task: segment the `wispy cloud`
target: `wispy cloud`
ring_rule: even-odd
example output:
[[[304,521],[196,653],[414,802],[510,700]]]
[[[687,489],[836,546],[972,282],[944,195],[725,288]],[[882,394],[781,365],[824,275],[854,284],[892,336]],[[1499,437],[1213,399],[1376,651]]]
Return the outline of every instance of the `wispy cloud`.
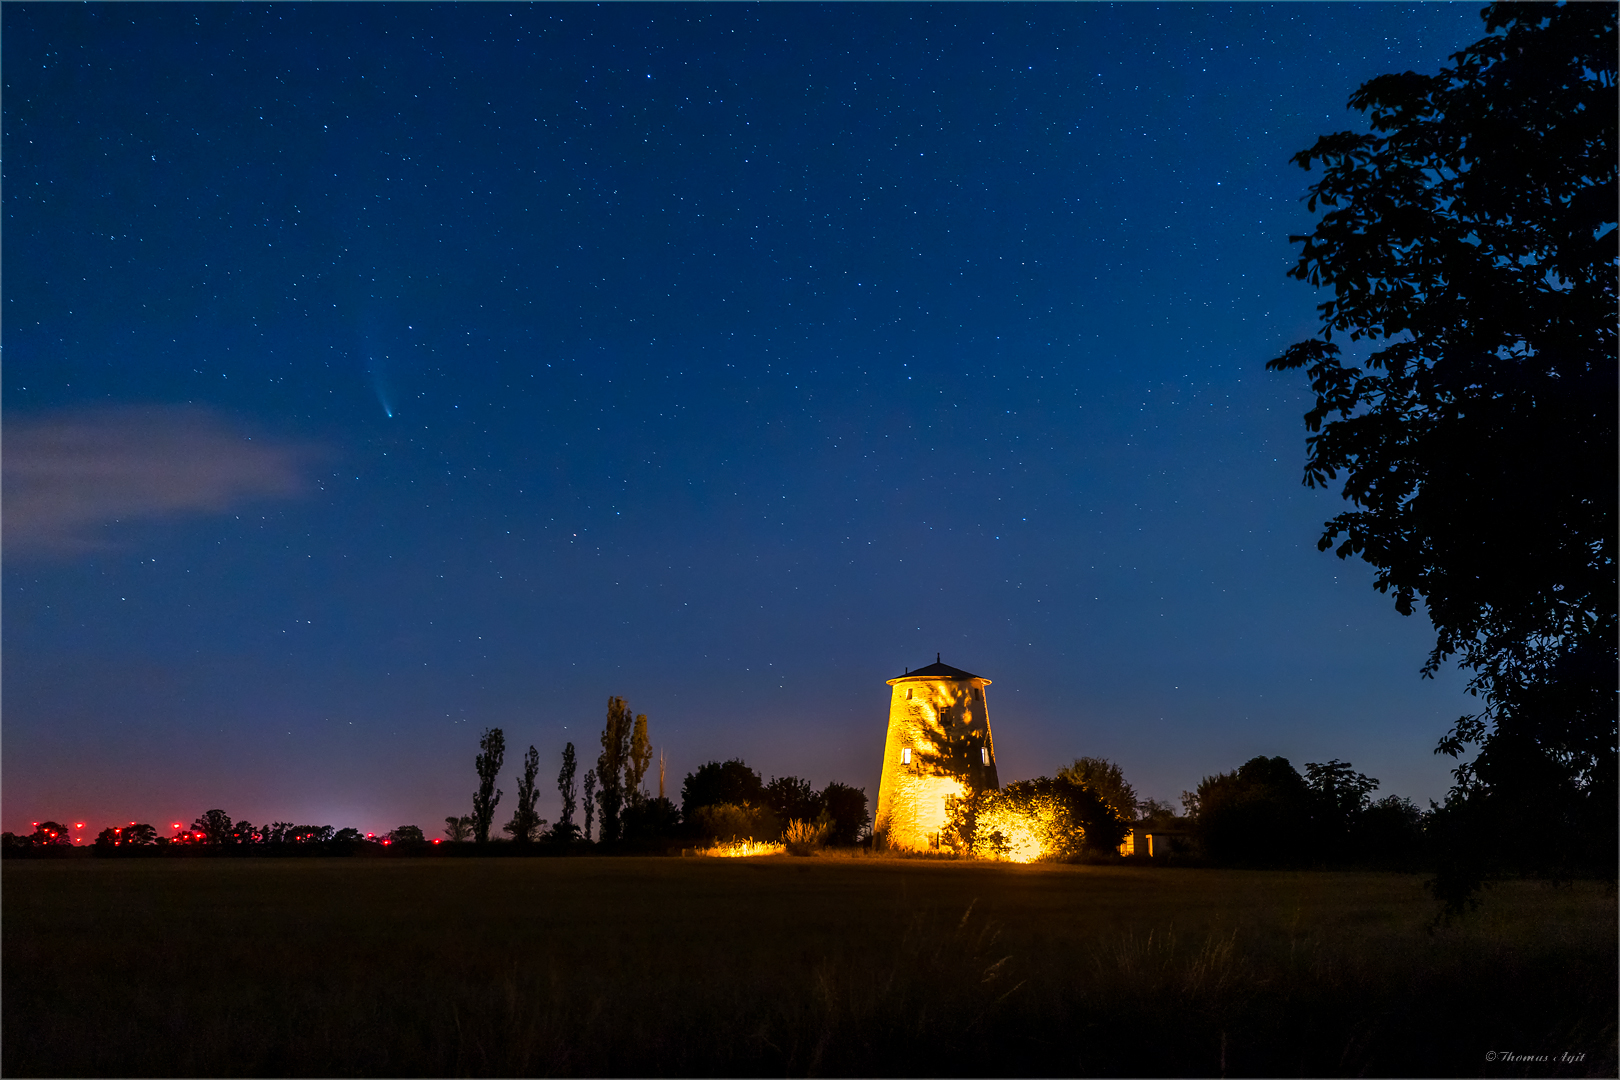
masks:
[[[253,499],[294,497],[306,489],[301,470],[312,455],[309,447],[260,438],[217,411],[189,406],[126,406],[75,410],[6,419],[3,435],[3,534],[6,555],[66,556],[104,547],[103,525],[133,519],[223,512]]]

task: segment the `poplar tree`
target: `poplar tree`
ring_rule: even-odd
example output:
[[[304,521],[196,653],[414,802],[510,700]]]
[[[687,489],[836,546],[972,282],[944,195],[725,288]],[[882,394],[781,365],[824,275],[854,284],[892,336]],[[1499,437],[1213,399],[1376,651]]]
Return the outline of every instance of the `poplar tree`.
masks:
[[[576,829],[573,818],[577,803],[575,777],[577,765],[576,752],[573,744],[569,741],[565,746],[562,757],[562,766],[558,776],[558,787],[562,808],[561,815],[554,831],[557,838],[564,842],[572,841]]]
[[[586,772],[584,779],[584,811],[585,815],[584,836],[587,841],[592,839],[593,820],[595,809],[595,796],[597,777],[595,769],[591,769]]]
[[[504,793],[495,788],[496,779],[504,761],[505,742],[503,729],[490,727],[484,731],[480,741],[481,753],[474,759],[480,782],[478,790],[474,797],[474,821],[475,841],[480,844],[487,843],[496,805]]]
[[[629,757],[626,787],[629,799],[634,803],[639,803],[643,798],[641,786],[652,759],[652,751],[647,730],[647,718],[645,714],[638,714],[635,720],[629,748]]]
[[[605,724],[601,737],[602,752],[597,763],[597,779],[600,789],[597,796],[601,817],[600,840],[605,843],[615,843],[622,836],[622,816],[625,800],[633,723],[633,717],[624,699],[610,696]]]
[[[518,786],[518,806],[511,821],[504,829],[512,834],[514,841],[520,844],[528,843],[542,822],[536,813],[535,808],[538,793],[535,781],[539,765],[539,754],[532,744],[525,757],[523,773]]]

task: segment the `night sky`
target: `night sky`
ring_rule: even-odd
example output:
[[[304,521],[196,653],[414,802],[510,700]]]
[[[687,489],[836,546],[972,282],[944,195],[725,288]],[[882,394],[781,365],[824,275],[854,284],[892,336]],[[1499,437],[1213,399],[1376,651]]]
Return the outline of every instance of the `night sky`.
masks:
[[[542,751],[542,815],[556,817],[554,779],[565,740],[594,762],[608,695],[626,696],[668,758],[670,787],[703,761],[739,756],[762,773],[863,785],[875,804],[891,678],[936,658],[984,676],[1004,781],[1049,773],[1081,754],[1116,759],[1142,795],[1166,799],[1257,754],[1344,760],[1419,801],[1444,795],[1451,761],[1430,751],[1469,702],[1455,672],[1419,679],[1432,632],[1371,588],[1371,569],[1315,550],[1341,499],[1303,486],[1305,383],[1263,364],[1315,328],[1314,290],[1288,279],[1310,178],[1287,160],[1321,134],[1360,124],[1344,103],[1357,84],[1386,71],[1431,71],[1484,32],[1478,4],[777,6],[4,5],[4,828],[26,833],[32,820],[188,822],[203,811],[379,831],[470,811],[480,730],[506,729],[505,822],[523,748]]]

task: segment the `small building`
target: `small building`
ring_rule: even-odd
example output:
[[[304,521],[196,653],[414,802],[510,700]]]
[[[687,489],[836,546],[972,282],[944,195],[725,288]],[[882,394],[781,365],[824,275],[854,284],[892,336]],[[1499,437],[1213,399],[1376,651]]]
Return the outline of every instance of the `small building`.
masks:
[[[1154,858],[1163,859],[1173,854],[1182,855],[1188,854],[1192,851],[1193,837],[1191,831],[1183,830],[1154,829],[1145,832],[1135,844],[1135,853]],[[1121,854],[1126,854],[1122,848]]]

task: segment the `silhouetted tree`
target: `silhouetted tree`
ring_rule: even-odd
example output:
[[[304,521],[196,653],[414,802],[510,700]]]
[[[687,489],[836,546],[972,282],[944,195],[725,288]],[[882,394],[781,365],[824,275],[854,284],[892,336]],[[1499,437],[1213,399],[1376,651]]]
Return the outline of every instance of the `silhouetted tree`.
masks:
[[[532,841],[543,823],[535,809],[537,798],[536,778],[539,766],[539,754],[532,744],[525,755],[524,770],[519,782],[518,793],[518,806],[511,821],[502,828],[511,835],[516,843],[526,844]]]
[[[1293,159],[1304,168],[1323,165],[1308,206],[1324,212],[1289,275],[1334,291],[1322,305],[1318,337],[1295,344],[1267,367],[1305,370],[1314,394],[1304,483],[1321,487],[1345,472],[1343,495],[1355,508],[1327,522],[1318,547],[1367,560],[1403,615],[1422,601],[1437,634],[1424,675],[1455,657],[1483,708],[1460,719],[1437,750],[1461,759],[1442,825],[1449,838],[1436,890],[1455,907],[1496,867],[1562,872],[1585,865],[1613,877],[1617,849],[1616,590],[1616,6],[1612,4],[1503,4],[1484,9],[1486,36],[1433,75],[1384,75],[1360,86],[1349,105],[1370,115],[1371,132],[1328,135]],[[1341,356],[1334,334],[1379,343],[1358,365]]]
[[[230,840],[234,824],[229,815],[218,809],[211,809],[196,819],[191,826],[191,832],[202,833],[205,842],[210,845],[222,845]]]
[[[473,817],[475,841],[480,844],[487,844],[496,806],[504,793],[495,787],[497,776],[504,762],[505,743],[503,730],[499,728],[489,728],[484,731],[480,741],[480,752],[474,762],[481,783],[474,797]]]
[[[109,827],[101,831],[96,838],[95,846],[102,848],[126,846],[150,846],[156,843],[157,836],[155,828],[149,824],[136,823],[123,827]]]
[[[700,807],[727,803],[742,806],[759,806],[764,804],[765,790],[761,777],[738,758],[722,763],[710,761],[685,777],[682,789],[682,814],[689,822]]]
[[[28,838],[30,844],[37,847],[60,846],[68,846],[72,844],[72,832],[68,827],[55,821],[48,820],[40,822],[35,826],[35,830]]]
[[[1334,759],[1325,764],[1306,763],[1306,782],[1311,795],[1312,811],[1312,840],[1317,855],[1329,861],[1339,861],[1351,856],[1351,837],[1371,799],[1371,792],[1377,789],[1380,781],[1355,771],[1349,763]]]
[[[452,815],[445,818],[445,835],[450,841],[458,843],[468,841],[473,835],[474,819],[470,816],[458,816]]]
[[[585,817],[584,832],[584,838],[588,841],[592,840],[593,835],[592,828],[595,803],[596,773],[595,769],[588,769],[585,775],[583,786],[583,800]]]
[[[1152,798],[1138,800],[1138,823],[1143,830],[1176,828],[1184,822],[1169,803]]]
[[[1304,780],[1285,757],[1260,757],[1251,759],[1234,772],[1204,778],[1189,808],[1194,814],[1194,828],[1207,855],[1217,862],[1286,865],[1309,860],[1311,795]]]
[[[397,827],[389,833],[388,838],[392,845],[421,845],[426,843],[426,838],[421,827],[414,825],[402,825]]]
[[[870,823],[867,797],[864,791],[838,782],[830,782],[820,794],[820,801],[830,826],[828,840],[831,844],[849,846],[860,842]]]
[[[327,842],[334,844],[349,844],[361,842],[365,839],[357,828],[347,827],[334,831],[329,827],[324,827],[328,837]],[[404,828],[416,828],[413,826],[405,826]]]
[[[596,778],[599,789],[597,796],[601,820],[599,837],[602,842],[611,844],[621,839],[622,811],[626,798],[630,753],[635,718],[623,698],[610,697],[601,741],[602,751],[597,763]]]
[[[821,816],[824,808],[820,796],[807,781],[797,777],[772,777],[764,790],[764,801],[784,823],[795,820],[813,823]]]
[[[1093,791],[1109,806],[1120,820],[1130,822],[1136,819],[1138,807],[1136,791],[1126,780],[1120,767],[1106,758],[1082,757],[1058,771],[1057,776]]]
[[[627,798],[633,804],[639,802],[644,794],[641,786],[652,759],[652,750],[648,736],[647,716],[640,714],[635,719],[629,746],[626,781]]]
[[[1359,814],[1353,829],[1351,840],[1352,857],[1359,862],[1387,869],[1412,870],[1427,862],[1426,842],[1426,828],[1429,815],[1407,798],[1392,795],[1371,803]]]
[[[562,756],[562,765],[558,777],[558,788],[561,804],[561,815],[553,830],[554,838],[566,844],[574,839],[578,831],[573,819],[577,804],[577,791],[575,781],[577,764],[575,746],[569,741],[565,746]]]
[[[681,815],[679,810],[668,798],[644,797],[628,805],[624,812],[623,837],[626,843],[644,848],[657,846],[668,837],[676,833],[681,823]]]

